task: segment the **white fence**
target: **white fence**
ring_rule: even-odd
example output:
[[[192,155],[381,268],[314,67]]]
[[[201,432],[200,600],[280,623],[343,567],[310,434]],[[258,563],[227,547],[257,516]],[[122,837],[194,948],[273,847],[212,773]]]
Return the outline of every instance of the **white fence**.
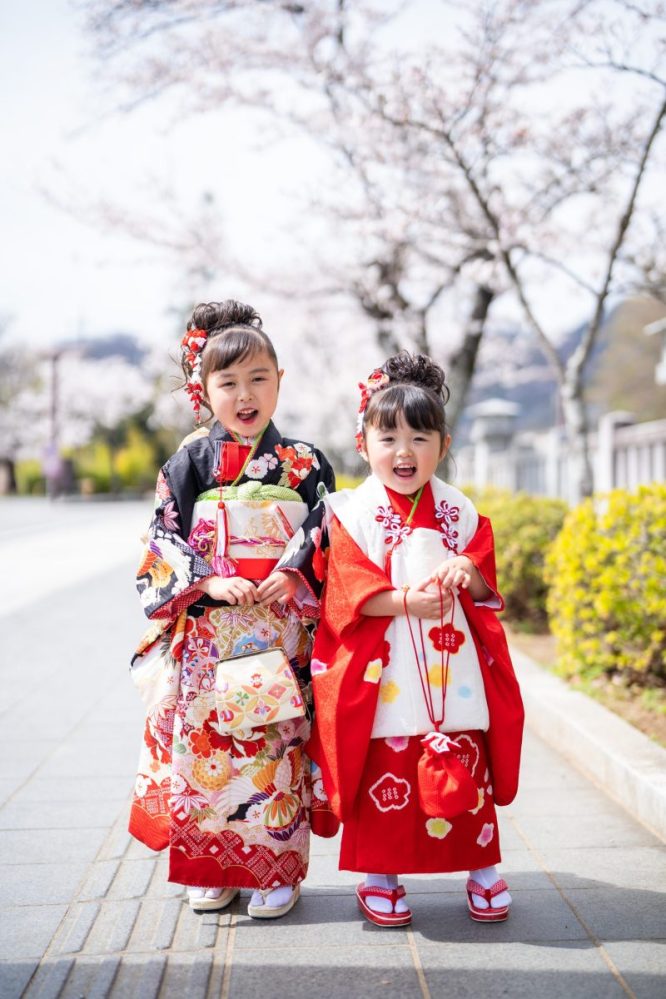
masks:
[[[490,419],[487,411],[472,432],[474,443],[454,452],[455,481],[462,484],[471,483],[478,487],[492,485],[514,491],[523,490],[531,493],[563,498],[572,504],[578,500],[575,469],[579,466],[579,455],[572,453],[560,428],[541,433],[522,433],[514,436],[507,432],[505,419],[502,434],[497,435],[496,428],[503,421]],[[666,419],[634,425],[630,414],[615,412],[602,417],[596,430],[589,438],[595,492],[604,492],[614,488],[634,489],[641,484],[666,481]]]

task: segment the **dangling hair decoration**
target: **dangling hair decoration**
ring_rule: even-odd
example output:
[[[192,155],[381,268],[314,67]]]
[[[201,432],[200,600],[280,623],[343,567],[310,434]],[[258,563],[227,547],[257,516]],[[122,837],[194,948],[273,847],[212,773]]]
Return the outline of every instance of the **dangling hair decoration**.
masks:
[[[359,387],[361,391],[361,398],[358,411],[357,424],[357,431],[355,437],[357,451],[361,452],[363,444],[363,420],[369,401],[373,394],[389,385],[390,381],[389,375],[380,368],[377,368],[372,371],[365,383],[359,381]]]
[[[196,426],[201,423],[200,410],[204,392],[201,373],[202,361],[202,351],[207,341],[208,331],[196,328],[191,328],[186,332],[181,342],[181,354],[183,363],[189,367],[189,374],[186,379],[185,391],[189,396],[195,415]]]

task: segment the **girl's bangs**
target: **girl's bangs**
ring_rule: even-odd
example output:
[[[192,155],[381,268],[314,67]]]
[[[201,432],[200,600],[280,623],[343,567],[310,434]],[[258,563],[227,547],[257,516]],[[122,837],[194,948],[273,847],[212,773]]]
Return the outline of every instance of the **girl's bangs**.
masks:
[[[233,329],[210,338],[204,350],[202,360],[202,367],[205,378],[214,371],[226,369],[235,363],[243,361],[263,351],[267,353],[277,367],[277,358],[273,347],[269,339],[259,331],[247,328],[248,329]]]
[[[405,421],[413,430],[434,431],[445,435],[445,415],[443,403],[429,390],[419,386],[399,384],[387,388],[372,397],[366,411],[364,426],[371,426],[381,430],[395,429],[401,415]]]

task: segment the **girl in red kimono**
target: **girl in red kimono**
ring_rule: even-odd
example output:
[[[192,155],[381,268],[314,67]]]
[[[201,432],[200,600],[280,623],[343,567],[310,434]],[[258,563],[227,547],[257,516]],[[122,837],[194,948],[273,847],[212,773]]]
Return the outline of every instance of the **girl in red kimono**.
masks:
[[[406,925],[413,918],[397,873],[436,873],[468,870],[467,899],[472,919],[498,922],[508,917],[511,897],[496,868],[500,852],[495,803],[508,804],[516,794],[524,709],[497,613],[503,603],[497,591],[491,527],[462,492],[434,476],[450,444],[444,413],[444,371],[429,358],[404,352],[390,359],[363,385],[357,443],[372,472],[356,490],[343,490],[328,497],[330,548],[327,579],[312,663],[316,723],[309,750],[322,767],[324,786],[336,814],[344,824],[339,868],[369,873],[356,891],[361,912],[379,926]]]

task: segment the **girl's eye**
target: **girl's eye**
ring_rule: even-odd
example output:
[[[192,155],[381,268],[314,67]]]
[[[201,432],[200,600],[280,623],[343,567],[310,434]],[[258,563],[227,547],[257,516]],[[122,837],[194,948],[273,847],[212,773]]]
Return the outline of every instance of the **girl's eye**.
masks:
[[[266,380],[264,376],[258,376],[253,379],[254,382],[262,382]]]

